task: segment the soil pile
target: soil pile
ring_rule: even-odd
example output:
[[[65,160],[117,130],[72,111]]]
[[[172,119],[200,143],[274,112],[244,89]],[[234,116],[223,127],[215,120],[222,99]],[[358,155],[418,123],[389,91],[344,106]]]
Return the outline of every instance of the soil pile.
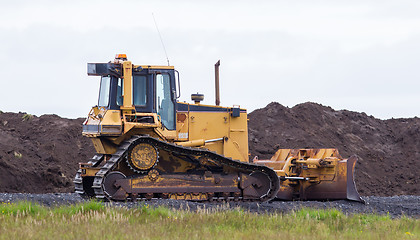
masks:
[[[256,110],[249,114],[249,142],[251,157],[257,156],[261,159],[268,159],[280,148],[337,148],[342,156],[347,158],[354,154],[358,155],[359,159],[356,165],[355,179],[358,190],[361,195],[391,196],[396,195],[420,195],[420,178],[418,174],[420,167],[420,118],[380,120],[366,114],[344,110],[336,111],[332,108],[309,102],[297,105],[291,108],[286,107],[274,102],[261,109]]]
[[[45,115],[38,117],[23,113],[2,113],[0,116],[0,192],[26,192],[35,193],[58,192],[70,192],[75,190],[72,182],[79,162],[86,161],[92,154],[94,150],[90,140],[81,136],[82,123],[85,119],[65,119],[55,115]]]
[[[288,108],[276,103],[271,103],[264,108],[256,110],[249,114],[249,142],[251,158],[258,155],[260,159],[269,158],[279,148],[338,148],[343,158],[355,154],[360,157],[356,167],[356,185],[361,195],[377,195],[381,196],[404,195],[420,195],[418,170],[420,166],[420,118],[380,120],[365,114],[345,110],[339,111],[314,103],[299,104],[292,108]],[[83,119],[67,119],[54,115],[33,116],[23,113],[0,113],[0,192],[24,192],[31,193],[70,192],[74,190],[72,180],[80,162],[87,162],[95,152],[91,141],[81,135]]]

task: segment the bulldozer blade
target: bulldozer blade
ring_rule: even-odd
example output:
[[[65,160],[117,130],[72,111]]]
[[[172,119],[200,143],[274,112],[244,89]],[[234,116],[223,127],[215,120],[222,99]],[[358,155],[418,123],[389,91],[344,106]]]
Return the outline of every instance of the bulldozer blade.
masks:
[[[337,175],[333,181],[322,181],[317,184],[302,184],[300,191],[300,198],[304,200],[334,200],[345,199],[364,203],[364,200],[362,199],[357,191],[356,186],[354,180],[354,175],[355,165],[358,159],[356,155],[354,155],[349,158],[344,160],[339,161],[337,167]]]
[[[357,191],[354,179],[355,166],[358,158],[355,154],[347,159],[343,159],[339,154],[337,149],[329,148],[331,149],[279,149],[270,160],[261,160],[255,157],[253,162],[259,164],[267,166],[276,171],[280,181],[280,189],[275,197],[280,200],[344,200],[344,199],[361,202],[364,202]]]
[[[348,159],[347,160],[347,199],[349,200],[361,202],[365,203],[365,202],[360,196],[358,192],[355,184],[354,177],[355,165],[358,159],[357,160],[357,156],[354,155]]]

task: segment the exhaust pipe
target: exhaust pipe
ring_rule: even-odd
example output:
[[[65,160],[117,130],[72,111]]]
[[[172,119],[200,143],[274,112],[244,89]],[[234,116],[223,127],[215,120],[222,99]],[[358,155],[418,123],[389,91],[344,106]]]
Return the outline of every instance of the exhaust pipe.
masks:
[[[219,72],[220,60],[218,60],[218,61],[215,65],[215,90],[216,98],[215,102],[216,106],[219,106],[220,105],[220,101],[219,84]]]

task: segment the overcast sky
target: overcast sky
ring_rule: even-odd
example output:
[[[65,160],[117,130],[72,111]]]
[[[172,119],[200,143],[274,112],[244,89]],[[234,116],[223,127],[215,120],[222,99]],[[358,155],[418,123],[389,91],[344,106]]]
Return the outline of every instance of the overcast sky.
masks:
[[[91,108],[97,101],[99,77],[87,77],[87,62],[109,62],[118,53],[125,53],[134,64],[166,65],[166,58],[153,19],[152,12],[158,24],[171,64],[181,73],[181,100],[191,102],[189,94],[198,92],[205,94],[204,104],[214,104],[214,64],[220,58],[221,104],[225,106],[239,105],[251,111],[275,101],[289,107],[309,101],[340,109],[363,112],[381,119],[420,116],[420,0],[315,1],[311,0],[293,1],[129,1],[10,1],[0,0],[0,63],[1,77],[0,110],[10,112],[22,111],[38,115],[52,113],[65,117],[85,117]]]

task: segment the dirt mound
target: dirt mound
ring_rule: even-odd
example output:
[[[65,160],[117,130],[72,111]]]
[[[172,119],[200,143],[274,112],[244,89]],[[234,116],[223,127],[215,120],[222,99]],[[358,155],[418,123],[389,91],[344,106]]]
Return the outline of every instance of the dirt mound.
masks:
[[[269,159],[278,148],[337,148],[343,157],[349,157],[355,153],[360,158],[356,166],[356,184],[360,195],[377,195],[381,196],[404,195],[420,195],[420,178],[418,174],[420,166],[420,118],[380,120],[366,114],[343,110],[339,111],[314,103],[305,103],[289,108],[273,102],[264,108],[253,111],[249,115],[249,142],[251,157],[258,155],[260,159]]]
[[[2,113],[0,116],[0,192],[29,192],[34,193],[57,192],[70,192],[74,190],[72,181],[79,162],[85,160],[92,154],[94,150],[90,140],[81,136],[81,130],[83,119],[65,119],[55,115],[45,115],[38,117],[23,113]]]
[[[338,148],[343,157],[348,157],[355,153],[360,157],[356,167],[356,184],[361,195],[378,195],[382,196],[403,195],[420,195],[418,170],[420,166],[420,118],[380,120],[362,113],[351,112],[346,110],[336,111],[331,108],[313,103],[304,103],[291,108],[285,107],[277,103],[271,103],[264,108],[256,110],[249,114],[249,141],[251,157],[257,155],[261,158],[270,158],[278,148],[302,148],[306,147],[317,148]],[[59,192],[73,192],[72,180],[80,162],[85,162],[93,155],[94,149],[90,140],[81,135],[83,119],[67,119],[54,115],[33,116],[23,113],[1,113],[0,118],[0,192],[19,192],[36,193]]]

